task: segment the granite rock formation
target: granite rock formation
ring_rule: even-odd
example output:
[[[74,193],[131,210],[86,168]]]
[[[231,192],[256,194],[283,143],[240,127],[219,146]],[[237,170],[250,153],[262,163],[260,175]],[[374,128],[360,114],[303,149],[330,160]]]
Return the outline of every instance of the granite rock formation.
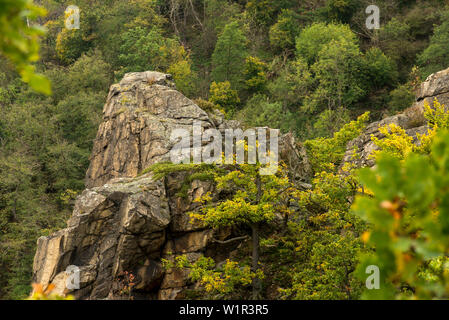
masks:
[[[185,197],[177,195],[187,172],[174,173],[159,181],[154,180],[151,173],[145,173],[145,169],[153,164],[167,161],[174,142],[170,140],[170,134],[175,129],[191,130],[194,121],[200,121],[203,129],[215,128],[223,132],[227,128],[239,127],[239,122],[225,120],[223,115],[217,111],[207,113],[175,89],[170,75],[150,71],[128,74],[117,84],[112,85],[103,111],[103,119],[94,142],[90,165],[86,175],[86,190],[77,198],[73,212],[66,229],[61,230],[50,236],[38,239],[33,271],[34,282],[41,283],[44,287],[52,283],[56,286],[55,292],[62,294],[70,293],[79,299],[97,299],[118,298],[122,284],[120,280],[124,272],[130,272],[135,276],[133,294],[134,298],[151,299],[179,299],[185,297],[185,289],[196,285],[188,282],[188,271],[177,270],[166,272],[162,266],[161,259],[183,254],[193,261],[206,252],[218,260],[225,259],[238,243],[224,246],[215,240],[223,240],[232,235],[227,230],[213,231],[192,223],[187,213],[195,209],[197,205],[193,200],[207,192],[214,191],[212,183],[205,181],[193,181]],[[291,177],[298,183],[306,185],[310,178],[311,171],[304,148],[290,134],[279,137],[279,155],[289,164]],[[69,266],[79,267],[80,289],[68,289],[66,283],[71,274],[66,272]]]

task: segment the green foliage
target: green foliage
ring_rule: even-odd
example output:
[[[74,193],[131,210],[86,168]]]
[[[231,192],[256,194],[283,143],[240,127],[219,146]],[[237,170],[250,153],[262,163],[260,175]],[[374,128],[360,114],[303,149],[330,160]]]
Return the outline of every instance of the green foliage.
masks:
[[[190,270],[189,277],[193,282],[198,282],[206,293],[207,297],[217,299],[222,299],[230,296],[234,296],[245,287],[250,286],[254,278],[258,277],[263,279],[263,275],[259,269],[257,273],[252,272],[250,266],[240,266],[238,262],[232,261],[228,259],[218,267],[212,258],[202,256],[194,262],[190,262],[186,255],[176,257],[171,261],[167,259],[163,259],[164,267],[169,270],[173,268],[183,269],[187,268]]]
[[[377,265],[380,269],[380,290],[367,290],[364,294],[364,298],[380,298],[384,299],[399,298],[427,299],[448,297],[448,277],[447,266],[436,268],[432,266],[435,262],[434,258],[446,257],[448,253],[448,245],[449,218],[447,193],[448,183],[449,134],[444,130],[436,136],[430,155],[419,155],[411,153],[402,161],[386,153],[378,156],[376,169],[364,169],[359,173],[362,184],[373,193],[373,197],[358,197],[353,210],[370,223],[371,229],[364,238],[369,246],[375,247],[375,251],[362,257],[358,270],[361,277],[366,276],[365,269],[368,265]],[[423,274],[433,273],[433,278],[429,281]]]
[[[431,144],[439,129],[449,129],[449,113],[445,108],[445,106],[441,104],[435,99],[432,108],[426,102],[424,105],[424,115],[430,128],[426,134],[417,133],[417,143],[415,143],[414,138],[408,135],[404,129],[394,124],[392,124],[379,128],[384,138],[380,139],[372,135],[372,140],[380,150],[376,150],[372,155],[374,158],[383,153],[388,153],[389,155],[401,160],[406,159],[411,153],[419,153],[426,154],[430,152]]]
[[[219,108],[219,106],[207,100],[205,100],[201,98],[194,100],[194,102],[202,109],[207,112],[214,112],[214,110],[218,110]]]
[[[239,114],[248,126],[255,127],[262,127],[267,126],[273,128],[278,128],[283,132],[288,132],[294,125],[294,114],[284,108],[280,102],[270,102],[268,96],[260,94],[256,94],[249,100],[247,102],[246,106],[238,113],[237,118],[239,118]]]
[[[375,47],[368,50],[365,55],[366,66],[370,85],[376,88],[381,88],[385,86],[392,86],[396,83],[398,75],[395,65],[379,48]]]
[[[390,100],[388,104],[389,108],[389,110],[393,112],[397,111],[401,111],[412,106],[412,105],[415,100],[415,95],[411,89],[409,85],[405,84],[406,85],[402,85],[390,92]]]
[[[251,0],[246,3],[246,11],[251,21],[255,26],[257,28],[259,28],[271,25],[273,23],[277,13],[282,9],[286,7],[289,1],[281,0]]]
[[[16,67],[20,74],[23,81],[27,83],[36,91],[47,95],[51,94],[51,89],[49,81],[43,76],[36,73],[36,67],[31,64],[39,59],[39,46],[38,39],[45,33],[45,29],[35,24],[31,21],[38,17],[46,15],[46,9],[34,5],[32,0],[18,0],[14,1],[0,0],[0,52],[10,60]],[[30,27],[26,23],[31,23]]]
[[[356,268],[359,254],[365,250],[362,241],[358,238],[365,229],[365,224],[357,217],[350,213],[351,200],[359,190],[359,185],[352,168],[345,166],[343,170],[344,174],[336,173],[336,169],[341,161],[348,142],[360,134],[368,120],[369,114],[365,113],[356,120],[346,125],[331,138],[319,138],[305,142],[311,164],[315,173],[312,190],[299,191],[295,194],[300,208],[300,219],[292,219],[289,223],[289,233],[278,242],[284,252],[281,257],[289,263],[289,267],[279,273],[285,274],[284,284],[280,292],[283,299],[357,299],[361,293],[363,283],[357,279],[354,272]],[[287,257],[292,257],[290,263]]]
[[[394,63],[377,48],[370,49],[364,55],[360,50],[356,35],[348,26],[336,24],[315,23],[302,30],[296,41],[296,62],[287,64],[285,70],[280,73],[280,77],[270,86],[270,92],[277,91],[272,95],[279,95],[279,99],[288,105],[297,107],[305,119],[299,129],[303,132],[309,131],[308,136],[316,134],[331,135],[345,119],[346,108],[350,109],[356,106],[358,102],[367,96],[370,91],[392,85],[396,81],[397,73]],[[314,120],[318,114],[325,118],[341,118],[340,122],[335,124],[326,130],[322,120],[315,124],[315,129],[306,123]]]
[[[338,166],[346,150],[346,146],[348,142],[360,135],[366,124],[369,118],[369,113],[364,113],[363,115],[359,116],[357,120],[344,125],[339,131],[333,134],[332,138],[319,138],[312,140],[307,140],[304,144],[307,149],[310,162],[314,171],[317,173],[324,171],[330,171],[334,170],[335,166]]]
[[[444,104],[439,103],[437,99],[434,99],[432,108],[428,103],[424,103],[424,116],[427,120],[429,125],[433,130],[442,129],[449,129],[449,113]]]
[[[177,89],[187,96],[193,95],[195,91],[195,82],[196,74],[192,71],[190,59],[187,57],[177,62],[175,62],[168,67],[167,72],[172,75],[176,85]]]
[[[257,57],[250,56],[246,58],[245,63],[244,76],[245,82],[245,86],[248,91],[253,93],[258,92],[264,91],[268,80],[266,75],[267,65]]]
[[[37,238],[64,227],[72,205],[61,200],[61,196],[69,190],[76,192],[84,188],[84,178],[89,162],[88,158],[101,116],[102,109],[111,80],[109,65],[105,63],[98,52],[81,57],[75,64],[67,68],[54,69],[46,72],[47,77],[53,81],[54,95],[50,98],[38,97],[22,87],[16,87],[13,80],[9,86],[1,107],[2,115],[0,154],[1,170],[0,177],[0,219],[1,229],[0,238],[1,248],[0,263],[3,271],[0,280],[2,297],[21,299],[30,293],[31,271]]]
[[[52,82],[53,90],[52,100],[56,103],[67,98],[71,95],[78,95],[81,91],[88,92],[103,92],[104,96],[106,96],[108,88],[112,81],[112,72],[111,67],[104,59],[100,51],[93,51],[80,57],[77,61],[67,68],[61,67],[52,69],[46,72],[46,74]],[[96,103],[104,103],[104,101],[99,101]]]
[[[302,58],[295,61],[289,62],[281,72],[279,77],[275,80],[269,83],[268,86],[270,93],[276,100],[282,102],[284,107],[297,107],[303,103],[305,98],[310,94],[312,84],[314,80],[311,72],[308,66]]]
[[[296,196],[300,209],[300,216],[289,221],[289,233],[279,241],[284,252],[281,258],[288,263],[288,267],[280,273],[285,275],[286,280],[281,291],[281,298],[306,300],[321,299],[357,299],[361,291],[362,283],[353,275],[357,264],[357,257],[364,249],[358,235],[365,229],[363,222],[348,211],[352,203],[348,200],[356,194],[358,186],[357,181],[350,168],[346,168],[347,174],[343,175],[330,172],[318,172],[312,182],[314,188],[304,191],[297,191]]]
[[[297,56],[304,58],[310,66],[311,65],[318,60],[320,52],[324,52],[324,48],[332,42],[341,43],[347,43],[353,46],[357,44],[357,39],[355,35],[348,26],[330,23],[331,24],[319,23],[315,23],[301,31],[299,36],[296,41],[296,48]]]
[[[399,62],[407,57],[407,47],[410,46],[410,27],[407,23],[396,18],[392,18],[386,25],[381,28],[379,35],[379,39],[381,43],[382,48],[386,54],[394,60],[394,61]]]
[[[80,13],[80,29],[72,29],[70,30],[66,28],[61,26],[62,30],[58,34],[56,38],[55,48],[57,56],[64,64],[68,64],[72,63],[78,59],[83,53],[87,53],[90,48],[92,48],[93,43],[91,34],[91,25],[87,22],[90,20],[89,16],[91,13],[83,9]]]
[[[380,139],[376,137],[372,136],[372,140],[380,149],[390,153],[399,159],[403,159],[407,157],[416,148],[413,142],[413,137],[407,135],[404,129],[394,124],[391,124],[385,127],[379,128],[379,132],[383,134],[385,137],[384,139]],[[378,150],[372,155],[374,156],[380,152]]]
[[[162,163],[157,163],[142,171],[141,175],[147,174],[152,171],[154,180],[158,180],[164,178],[168,175],[172,173],[188,171],[193,172],[206,172],[204,171],[215,169],[215,165],[206,164],[200,163],[202,164],[175,164],[168,162],[160,162]],[[213,172],[215,171],[210,171]]]
[[[435,28],[434,33],[431,38],[429,47],[428,47],[420,54],[418,58],[418,62],[422,68],[422,73],[423,79],[432,73],[445,69],[449,64],[449,55],[447,51],[447,48],[449,44],[449,23],[446,18],[449,16],[449,12],[445,12],[443,15],[442,24]]]
[[[242,73],[247,55],[246,46],[246,38],[239,25],[238,22],[234,21],[226,25],[222,33],[218,39],[211,60],[213,66],[212,75],[213,82],[230,82],[234,89],[239,86],[243,76]]]
[[[289,207],[289,203],[295,190],[288,178],[285,165],[280,164],[275,174],[261,175],[260,170],[267,166],[259,163],[254,165],[248,164],[228,165],[226,174],[222,174],[215,177],[217,191],[231,194],[227,198],[217,202],[213,202],[209,193],[197,200],[204,204],[197,212],[191,213],[191,218],[201,221],[206,225],[213,228],[236,226],[250,226],[252,230],[252,271],[255,275],[252,282],[252,299],[260,298],[261,290],[260,281],[262,277],[259,266],[260,244],[260,229],[263,224],[271,223],[277,215],[281,215],[286,223],[292,211]]]
[[[313,132],[314,136],[323,137],[328,137],[333,135],[337,131],[350,121],[349,112],[343,108],[339,108],[335,110],[329,109],[325,110],[318,115],[318,119],[316,121],[313,125]]]
[[[317,61],[311,68],[315,75],[315,78],[318,83],[316,88],[310,98],[306,100],[304,107],[307,110],[312,112],[325,106],[331,109],[344,106],[349,106],[363,97],[366,93],[359,78],[362,70],[362,56],[357,46],[354,42],[342,39],[338,41],[333,40],[327,44],[324,44],[317,56]]]
[[[175,194],[180,197],[187,198],[187,193],[191,187],[192,182],[196,180],[203,181],[213,181],[218,173],[222,172],[222,170],[211,164],[175,164],[168,162],[163,162],[161,163],[157,163],[142,171],[141,175],[147,174],[152,171],[154,180],[158,180],[166,177],[170,174],[183,172],[188,174],[184,175],[184,180],[179,191]]]
[[[123,75],[127,72],[139,72],[149,70],[154,70],[164,72],[171,70],[177,78],[180,85],[188,86],[186,79],[191,73],[187,54],[184,48],[175,40],[164,37],[162,30],[157,27],[153,27],[149,30],[139,26],[129,30],[122,34],[119,58],[122,68],[117,75],[119,77]]]
[[[293,50],[295,47],[295,40],[299,33],[299,28],[297,22],[297,17],[295,12],[289,9],[285,9],[279,14],[277,22],[270,28],[269,35],[270,45],[275,48],[281,51],[284,50]]]
[[[209,101],[214,104],[223,109],[227,112],[232,112],[237,109],[237,107],[240,103],[240,99],[239,99],[237,91],[232,89],[229,81],[224,81],[226,82],[221,82],[217,83],[213,81],[210,88],[210,94]]]
[[[420,82],[415,65],[420,65],[421,77],[447,67],[447,9],[443,1],[378,1],[382,16],[381,30],[366,30],[364,6],[357,0],[308,1],[274,0],[229,1],[223,0],[185,1],[137,0],[71,1],[81,9],[81,30],[64,29],[66,1],[52,0],[40,1],[49,14],[26,0],[0,1],[0,66],[0,268],[0,298],[26,298],[30,290],[31,269],[36,238],[64,226],[72,205],[74,195],[84,188],[83,179],[108,88],[113,81],[119,81],[125,72],[151,70],[171,73],[179,90],[189,97],[196,98],[200,106],[210,112],[224,108],[229,119],[241,105],[245,107],[236,114],[237,119],[250,126],[268,126],[293,132],[302,139],[320,138],[305,142],[316,175],[312,190],[296,193],[290,201],[302,201],[288,227],[262,222],[259,271],[264,273],[264,298],[279,298],[272,288],[281,286],[283,298],[319,299],[353,299],[359,297],[360,285],[352,276],[355,255],[364,248],[358,239],[361,224],[347,211],[357,188],[357,178],[337,174],[347,142],[359,134],[364,126],[358,121],[343,125],[364,111],[373,111],[374,121],[382,114],[396,112],[409,107],[414,100],[413,90]],[[418,135],[419,147],[399,128],[384,128],[386,139],[375,142],[387,153],[399,159],[401,166],[416,154],[428,155],[439,131],[447,126],[444,108],[437,104],[424,110],[431,128],[426,135]],[[213,180],[228,173],[219,167],[181,167],[163,164],[152,171],[161,178],[170,172],[178,172],[183,180],[178,196],[185,196],[193,179]],[[435,282],[445,270],[445,257],[426,261],[426,266],[417,271],[418,276]],[[237,299],[249,293],[239,281],[233,283],[234,294],[211,291],[209,297],[232,297]],[[250,255],[246,242],[238,251],[242,259],[236,260],[244,269]],[[36,94],[21,82],[21,78],[39,92],[50,93],[50,84],[37,70],[51,80],[53,94],[50,98]],[[219,264],[205,269],[204,274],[225,277],[225,270]],[[418,110],[409,110],[418,124],[424,121]],[[232,202],[236,194],[229,189],[221,192]],[[246,277],[232,264],[237,279]],[[248,227],[242,225],[238,232],[246,232]]]
[[[357,197],[353,211],[369,222],[371,227],[362,237],[367,244],[375,250],[361,258],[358,273],[361,278],[366,277],[365,270],[368,265],[377,265],[380,269],[380,290],[366,290],[363,297],[370,299],[412,298],[417,299],[448,298],[448,272],[446,260],[448,250],[447,235],[448,231],[447,192],[447,171],[449,167],[447,163],[449,152],[448,140],[449,114],[442,105],[435,101],[433,107],[426,105],[424,114],[430,126],[427,135],[418,135],[418,144],[413,143],[413,138],[407,135],[403,129],[395,125],[388,126],[378,129],[386,136],[384,140],[372,139],[381,150],[375,153],[377,164],[375,169],[362,169],[359,174],[361,182],[371,197],[361,196]]]
[[[228,199],[215,204],[211,202],[208,194],[202,200],[207,204],[202,208],[200,213],[192,213],[192,217],[204,222],[205,224],[214,228],[236,225],[249,225],[272,221],[275,217],[275,213],[283,209],[289,211],[282,206],[286,205],[280,200],[288,196],[289,187],[291,187],[287,176],[282,176],[284,169],[280,169],[281,176],[269,175],[260,175],[259,170],[264,166],[258,165],[241,164],[236,166],[233,170],[222,176],[215,176],[216,188],[220,191],[227,191],[233,193],[232,199]]]
[[[331,21],[338,21],[342,23],[349,23],[352,17],[356,10],[360,10],[360,6],[357,0],[331,0],[327,1],[325,9],[327,15]]]

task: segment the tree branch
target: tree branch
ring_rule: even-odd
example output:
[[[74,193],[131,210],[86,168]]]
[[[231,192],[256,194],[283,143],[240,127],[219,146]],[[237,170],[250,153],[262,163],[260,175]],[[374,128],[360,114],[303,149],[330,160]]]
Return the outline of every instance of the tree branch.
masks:
[[[244,240],[245,240],[249,237],[245,235],[245,236],[238,237],[222,241],[220,240],[215,239],[215,238],[211,240],[214,242],[221,244],[225,244],[230,243],[235,241]]]

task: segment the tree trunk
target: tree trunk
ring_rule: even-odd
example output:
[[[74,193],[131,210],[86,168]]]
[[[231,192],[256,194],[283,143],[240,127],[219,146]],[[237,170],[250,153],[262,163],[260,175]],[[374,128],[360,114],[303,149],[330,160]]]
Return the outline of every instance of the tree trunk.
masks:
[[[257,273],[258,267],[260,251],[259,227],[259,223],[256,222],[251,225],[252,231],[252,271]],[[252,284],[252,300],[256,300],[260,298],[261,286],[261,282],[259,278],[255,277]],[[257,202],[259,205],[262,195],[262,186],[261,177],[258,171],[256,178],[257,193],[256,198]]]
[[[252,227],[252,271],[256,273],[258,269],[260,245],[259,238],[259,225],[257,224],[253,224]],[[260,280],[257,276],[253,279],[252,288],[252,300],[256,300],[260,298],[261,284]]]

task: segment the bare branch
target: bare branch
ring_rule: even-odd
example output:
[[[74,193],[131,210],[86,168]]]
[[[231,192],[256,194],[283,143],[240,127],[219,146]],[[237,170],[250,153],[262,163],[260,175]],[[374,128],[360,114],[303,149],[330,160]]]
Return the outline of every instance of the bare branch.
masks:
[[[212,241],[217,243],[224,244],[230,243],[235,241],[244,240],[248,239],[248,236],[245,235],[245,236],[238,237],[230,239],[223,241],[215,239],[212,239]]]

